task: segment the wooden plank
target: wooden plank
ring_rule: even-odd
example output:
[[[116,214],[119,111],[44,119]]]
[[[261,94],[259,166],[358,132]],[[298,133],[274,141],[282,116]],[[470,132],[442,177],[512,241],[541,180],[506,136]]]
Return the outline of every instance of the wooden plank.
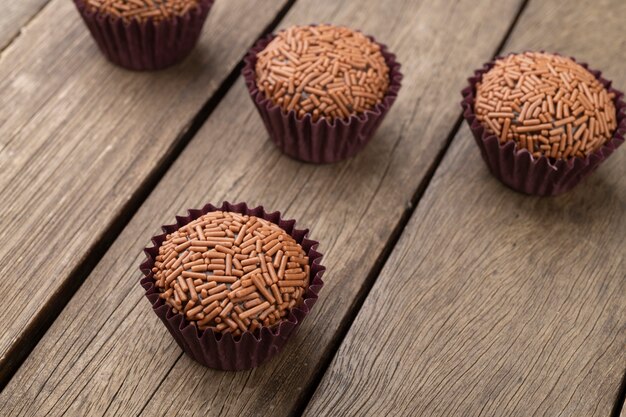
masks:
[[[503,186],[488,173],[468,129],[464,124],[363,306],[306,411],[305,416],[400,415],[457,416],[610,416],[626,366],[626,266],[622,241],[625,235],[626,155],[623,148],[573,192],[558,198],[535,198],[518,194]],[[620,22],[605,19],[605,10],[626,18],[626,5],[621,0],[607,1],[601,6],[562,8],[558,1],[532,1],[514,30],[507,50],[546,49],[574,55],[604,69],[620,88],[626,87],[619,43],[603,42],[604,48],[597,48],[595,41],[623,36]],[[575,36],[582,26],[595,40]],[[559,19],[558,31],[550,24]]]
[[[134,73],[111,66],[100,54],[71,1],[55,0],[31,24],[28,30],[0,58],[0,108],[5,109],[0,116],[0,212],[2,216],[0,222],[0,292],[5,300],[0,317],[5,326],[0,336],[0,382],[12,371],[31,342],[32,334],[40,330],[57,296],[73,285],[68,278],[84,263],[86,256],[146,180],[168,157],[195,116],[239,62],[245,51],[274,18],[287,0],[268,1],[261,10],[249,1],[218,2],[210,13],[200,44],[185,63],[169,70],[153,73]]]
[[[346,4],[329,0],[313,2],[296,2],[282,25],[320,21],[349,24],[374,35],[397,52],[406,76],[398,100],[372,143],[358,157],[340,164],[321,166],[300,163],[281,155],[267,139],[262,123],[248,96],[243,80],[239,80],[126,228],[1,395],[9,415],[59,413],[79,415],[89,412],[111,414],[124,410],[126,414],[175,414],[178,409],[187,414],[233,415],[290,414],[306,400],[307,389],[325,365],[358,296],[426,172],[443,145],[458,115],[458,89],[477,57],[485,61],[494,51],[521,3],[492,0],[466,0],[455,3],[419,1],[405,3],[370,0]],[[217,372],[203,368],[184,356],[148,306],[139,287],[137,267],[143,258],[141,249],[162,223],[171,222],[174,214],[209,201],[220,202],[225,199],[265,205],[268,209],[278,209],[311,229],[313,238],[320,239],[328,272],[323,293],[314,310],[279,358],[253,371],[234,373]],[[488,27],[482,24],[486,19],[494,22]]]
[[[50,0],[22,0],[18,1],[8,1],[3,4],[2,11],[0,15],[0,52],[9,45],[24,27],[44,6]]]

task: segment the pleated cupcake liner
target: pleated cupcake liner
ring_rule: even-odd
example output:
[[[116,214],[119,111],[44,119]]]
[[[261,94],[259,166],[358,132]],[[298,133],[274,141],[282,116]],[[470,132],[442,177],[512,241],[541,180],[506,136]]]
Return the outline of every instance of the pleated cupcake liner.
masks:
[[[623,143],[626,132],[626,105],[622,99],[623,93],[611,87],[612,82],[603,78],[600,71],[590,69],[586,63],[579,63],[596,77],[608,91],[615,94],[614,102],[616,109],[617,127],[611,139],[593,153],[583,158],[555,159],[544,156],[536,158],[526,149],[518,149],[516,142],[510,140],[501,145],[498,137],[486,129],[477,118],[474,109],[477,83],[481,81],[484,74],[494,67],[495,60],[485,64],[482,68],[475,71],[474,76],[468,79],[470,85],[462,90],[463,115],[469,126],[483,158],[491,173],[503,183],[516,191],[531,195],[544,196],[555,196],[569,191],[596,169]]]
[[[174,65],[187,57],[196,44],[200,36],[202,28],[214,0],[200,0],[197,7],[190,9],[185,15],[173,17],[157,22],[150,18],[140,22],[135,19],[125,19],[96,11],[89,7],[85,0],[74,0],[74,3],[102,53],[113,63],[130,70],[158,70]]]
[[[278,354],[311,310],[323,285],[322,276],[326,269],[321,264],[322,254],[317,252],[318,242],[307,238],[308,230],[297,229],[295,220],[282,220],[280,212],[267,213],[262,206],[250,209],[245,203],[231,204],[225,201],[220,208],[209,203],[201,209],[190,209],[187,216],[176,216],[176,223],[161,226],[165,233],[151,238],[154,246],[145,248],[147,260],[141,264],[140,269],[145,276],[139,281],[155,313],[159,317],[183,351],[193,359],[203,365],[211,368],[228,371],[235,371],[255,368]],[[175,313],[159,296],[160,292],[156,286],[152,271],[159,248],[166,239],[166,235],[176,230],[203,215],[217,210],[234,212],[258,217],[279,225],[300,244],[309,257],[310,273],[310,284],[303,297],[302,303],[289,311],[288,315],[277,324],[271,327],[262,327],[253,332],[247,331],[239,336],[234,336],[230,333],[224,334],[209,329],[200,330],[179,313]]]
[[[354,156],[367,145],[396,99],[401,86],[402,75],[395,55],[389,52],[386,45],[377,43],[373,37],[367,38],[381,46],[381,51],[386,63],[390,70],[389,75],[390,82],[388,90],[381,102],[371,109],[359,114],[352,115],[347,119],[335,119],[331,121],[323,117],[314,122],[309,113],[299,118],[294,110],[285,112],[262,92],[257,88],[255,67],[257,60],[257,54],[269,44],[276,35],[269,35],[256,43],[249,51],[244,59],[243,75],[251,97],[266,127],[271,139],[282,152],[295,159],[312,163],[334,163]]]

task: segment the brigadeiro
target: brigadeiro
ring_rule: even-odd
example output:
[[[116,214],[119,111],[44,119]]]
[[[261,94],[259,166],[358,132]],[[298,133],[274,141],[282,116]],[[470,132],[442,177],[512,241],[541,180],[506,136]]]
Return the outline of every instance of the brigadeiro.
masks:
[[[402,76],[394,55],[388,52],[386,46],[359,32],[348,28],[329,25],[294,26],[259,41],[246,56],[243,73],[252,98],[274,143],[287,155],[300,160],[317,163],[327,163],[339,161],[355,155],[368,143],[396,98],[399,90]]]
[[[470,79],[470,86],[463,91],[464,116],[469,124],[486,163],[493,174],[504,183],[515,190],[534,195],[556,195],[569,190],[601,164],[624,140],[626,129],[625,105],[622,100],[623,94],[611,87],[611,82],[604,79],[598,71],[589,70],[586,64],[579,64],[572,58],[541,52],[527,52],[506,56],[488,64]]]
[[[209,205],[200,211],[194,209],[187,218],[178,218],[178,224],[164,227],[166,234],[154,238],[155,247],[147,249],[148,261],[140,267],[146,276],[141,282],[155,311],[187,354],[204,365],[225,370],[247,369],[257,366],[278,352],[312,306],[322,285],[321,276],[325,268],[319,264],[322,255],[316,252],[317,242],[306,239],[307,231],[294,229],[295,222],[281,220],[279,213],[265,213],[262,208],[248,209],[244,204],[232,205],[225,203],[220,209]]]
[[[135,70],[158,70],[180,62],[189,54],[197,42],[206,18],[214,0],[73,0],[100,49],[110,61],[125,68]]]

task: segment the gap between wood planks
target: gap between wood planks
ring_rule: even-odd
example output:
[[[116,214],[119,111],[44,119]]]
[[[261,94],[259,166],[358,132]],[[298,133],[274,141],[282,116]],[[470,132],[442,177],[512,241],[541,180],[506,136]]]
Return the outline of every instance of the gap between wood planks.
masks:
[[[619,390],[616,401],[609,417],[626,417],[626,373],[624,373]]]
[[[6,42],[4,45],[0,45],[0,61],[2,58],[2,56],[5,50],[7,50],[10,46],[14,44],[15,42],[28,27],[43,10],[49,3],[50,5],[51,0],[46,0],[24,23]]]
[[[40,311],[38,319],[33,321],[33,325],[27,327],[19,336],[6,353],[7,361],[7,367],[0,378],[0,392],[2,391],[71,299],[125,227],[143,204],[153,190],[212,113],[222,99],[238,79],[243,66],[243,60],[246,52],[242,53],[242,58],[226,77],[211,97],[210,96],[194,117],[192,121],[178,136],[172,143],[168,151],[153,172],[149,173],[128,201],[120,210],[120,214],[111,220],[110,224],[105,230],[102,235],[86,253],[84,261],[68,275],[68,279],[58,288],[58,292],[53,302],[47,303]],[[288,0],[268,25],[263,29],[258,37],[252,44],[273,31],[291,8],[297,0]],[[29,19],[30,24],[36,15]],[[12,39],[11,43],[20,35]]]

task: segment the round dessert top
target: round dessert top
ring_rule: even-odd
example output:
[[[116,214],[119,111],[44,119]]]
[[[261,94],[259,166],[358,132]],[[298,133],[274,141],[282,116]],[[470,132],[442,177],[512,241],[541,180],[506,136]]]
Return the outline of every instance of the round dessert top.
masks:
[[[267,327],[277,323],[288,314],[288,310],[301,303],[309,282],[310,268],[308,263],[309,259],[301,246],[290,235],[277,225],[260,218],[229,212],[215,211],[202,216],[167,236],[160,248],[153,270],[156,287],[161,291],[160,297],[177,313],[184,314],[185,318],[201,330],[212,329],[217,332],[239,334],[247,330],[253,331],[262,326]]]
[[[86,0],[86,5],[93,10],[98,12],[110,14],[128,20],[135,19],[141,21],[149,19],[156,21],[164,20],[176,16],[182,16],[198,5],[199,0]]]
[[[278,33],[265,49],[257,54],[256,73],[256,81],[258,89],[285,111],[294,110],[300,118],[309,112],[314,121],[324,117],[330,120],[337,118],[344,119],[372,108],[384,98],[389,85],[389,69],[381,52],[381,47],[359,32],[343,27],[328,25],[317,26],[294,26]]]
[[[487,130],[499,136],[500,142],[515,141],[519,149],[526,149],[535,157],[543,156],[559,159],[575,157],[581,158],[591,154],[611,138],[617,126],[613,92],[609,93],[593,74],[570,58],[537,52],[529,52],[521,54],[513,54],[496,61],[494,67],[482,76],[482,81],[478,83],[474,109],[478,119]]]

